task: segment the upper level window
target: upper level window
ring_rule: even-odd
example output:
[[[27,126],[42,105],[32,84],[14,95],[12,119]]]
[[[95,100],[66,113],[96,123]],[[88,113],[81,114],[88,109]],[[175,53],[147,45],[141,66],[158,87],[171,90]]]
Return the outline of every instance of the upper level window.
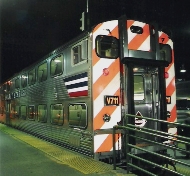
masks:
[[[21,75],[21,87],[24,88],[27,86],[27,77],[26,73],[25,73]]]
[[[46,62],[42,64],[38,67],[38,82],[41,82],[47,80],[47,62]]]
[[[20,88],[20,78],[16,78],[15,81],[15,88]]]
[[[73,61],[73,65],[77,64],[82,61],[81,50],[81,45],[78,45],[72,48]]]
[[[4,84],[3,85],[3,90],[4,92],[11,91],[9,90],[13,88],[12,84],[13,86],[12,81],[8,81]]]
[[[29,70],[28,77],[28,84],[31,85],[35,84],[36,80],[36,73],[35,68],[33,69],[30,71]]]
[[[50,65],[50,72],[51,76],[54,76],[59,75],[63,73],[63,55],[58,55],[58,56],[52,59]]]

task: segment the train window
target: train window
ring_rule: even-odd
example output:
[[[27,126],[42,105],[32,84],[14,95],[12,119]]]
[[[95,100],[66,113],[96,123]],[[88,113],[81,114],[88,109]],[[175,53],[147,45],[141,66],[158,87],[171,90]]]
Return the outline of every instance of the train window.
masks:
[[[134,100],[144,100],[144,80],[143,76],[139,75],[135,75],[134,78]]]
[[[164,60],[168,62],[169,63],[173,62],[172,61],[172,50],[170,45],[166,44],[159,44],[160,48],[160,60]]]
[[[38,114],[37,112],[38,117],[38,121],[41,122],[47,122],[47,106],[45,105],[38,105]]]
[[[47,80],[47,62],[46,62],[42,64],[38,67],[38,73],[37,71],[38,77],[38,82],[41,82]]]
[[[15,118],[15,105],[14,104],[10,104],[10,116],[11,120],[13,118]]]
[[[103,58],[107,58],[114,59],[118,58],[118,42],[117,38],[116,38],[112,36],[99,35],[96,37],[95,46],[95,50],[98,56],[98,57]]]
[[[55,76],[59,75],[63,73],[63,55],[60,55],[56,57],[51,60],[50,67],[51,70],[50,71],[51,76]]]
[[[20,88],[20,78],[16,78],[15,81],[15,87],[16,89]]]
[[[82,103],[73,103],[75,104],[70,104],[68,108],[70,109],[68,109],[69,113],[69,126],[74,127],[85,128],[87,125],[87,108],[86,104]]]
[[[36,74],[35,67],[34,69],[30,70],[28,74],[28,84],[31,85],[35,84],[36,80]]]
[[[64,120],[63,115],[63,105],[61,104],[53,104],[55,105],[51,105],[51,123],[55,125],[63,125]]]
[[[28,108],[28,119],[31,120],[35,120],[35,107],[32,105],[31,104]]]
[[[25,105],[23,105],[20,107],[20,111],[21,119],[26,120],[27,113],[27,109]]]
[[[27,85],[27,77],[26,73],[25,73],[21,75],[21,84],[22,88],[25,88]]]
[[[78,45],[74,47],[73,46],[72,51],[73,61],[73,65],[78,64],[81,60],[81,45]]]

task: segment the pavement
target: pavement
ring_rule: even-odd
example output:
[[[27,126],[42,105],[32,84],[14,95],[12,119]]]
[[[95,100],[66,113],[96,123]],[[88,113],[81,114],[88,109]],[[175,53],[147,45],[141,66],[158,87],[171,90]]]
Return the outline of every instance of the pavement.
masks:
[[[132,176],[136,175],[131,173],[127,174],[126,170],[118,168],[115,170],[113,170],[113,166],[105,163],[100,162],[88,157],[66,149],[35,137],[4,125],[0,123],[0,176],[40,176],[44,175],[49,176],[81,176],[85,175],[90,176],[121,176],[125,175]],[[190,159],[185,158],[185,153],[179,151],[175,151],[168,149],[170,156],[179,162],[183,162],[184,164],[177,163],[176,166],[178,172],[186,176],[190,176],[190,167],[185,165],[190,163]],[[184,148],[183,144],[178,144],[179,148]],[[172,169],[170,165],[168,169]],[[168,176],[172,176],[168,172]]]
[[[83,175],[90,176],[124,176],[122,175],[134,176],[134,174],[127,174],[126,171],[119,168],[113,171],[113,166],[105,163],[100,162],[88,157],[79,154],[42,140],[35,137],[14,129],[5,126],[0,123],[0,176],[43,176],[41,175],[50,176],[85,176]]]

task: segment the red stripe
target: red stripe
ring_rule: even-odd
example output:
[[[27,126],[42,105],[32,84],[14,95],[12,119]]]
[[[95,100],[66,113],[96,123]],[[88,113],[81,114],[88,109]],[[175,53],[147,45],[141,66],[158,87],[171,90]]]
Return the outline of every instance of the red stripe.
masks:
[[[168,117],[168,121],[171,122],[175,122],[176,118],[176,106],[174,106],[172,110],[170,112],[171,115],[169,119]]]
[[[175,77],[174,77],[169,84],[166,89],[166,94],[167,96],[171,96],[175,90]]]
[[[69,96],[72,97],[86,96],[88,96],[88,90],[83,90],[85,91],[73,92],[69,93]]]
[[[149,25],[146,24],[143,28],[143,32],[142,34],[138,34],[132,39],[128,45],[128,48],[132,50],[138,50],[138,49],[149,36],[150,36]]]
[[[113,138],[112,134],[109,134],[107,137],[100,146],[95,152],[97,153],[98,152],[106,152],[107,150],[107,152],[111,151],[112,147],[113,147],[113,143],[112,142]],[[116,144],[119,140],[120,134],[116,134],[115,137],[115,142]]]

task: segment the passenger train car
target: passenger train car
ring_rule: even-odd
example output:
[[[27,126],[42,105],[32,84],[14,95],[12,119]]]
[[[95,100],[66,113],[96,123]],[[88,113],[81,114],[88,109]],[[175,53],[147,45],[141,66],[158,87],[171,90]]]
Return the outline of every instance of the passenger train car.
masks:
[[[113,156],[112,133],[113,126],[124,123],[125,114],[140,114],[145,117],[156,119],[167,120],[171,122],[176,122],[176,111],[175,98],[176,100],[174,65],[173,43],[167,34],[159,30],[156,24],[148,24],[143,22],[132,20],[128,20],[124,15],[117,20],[106,21],[94,26],[91,31],[86,32],[50,53],[36,63],[24,69],[2,84],[0,90],[1,104],[0,121],[15,128],[25,131],[39,137],[53,142],[92,157],[98,160],[109,159]],[[168,129],[162,126],[154,126],[149,120],[141,126],[144,127],[165,131],[169,130],[169,133],[175,134],[176,130],[172,128]],[[116,150],[125,152],[124,137],[120,134],[116,134]],[[161,150],[161,147],[152,145],[149,150],[156,151]]]

